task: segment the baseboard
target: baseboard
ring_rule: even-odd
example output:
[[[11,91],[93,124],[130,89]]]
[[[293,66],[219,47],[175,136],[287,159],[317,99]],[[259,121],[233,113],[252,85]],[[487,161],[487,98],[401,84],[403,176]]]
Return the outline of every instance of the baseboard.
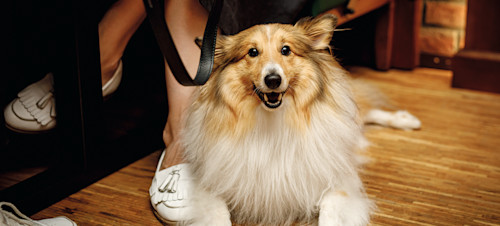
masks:
[[[447,70],[451,70],[451,59],[450,57],[435,55],[436,54],[421,53],[420,56],[420,66],[423,67],[441,69]]]
[[[484,91],[500,93],[500,53],[498,52],[467,50],[461,50],[453,57],[452,62],[453,77],[452,84],[453,87],[470,89]]]

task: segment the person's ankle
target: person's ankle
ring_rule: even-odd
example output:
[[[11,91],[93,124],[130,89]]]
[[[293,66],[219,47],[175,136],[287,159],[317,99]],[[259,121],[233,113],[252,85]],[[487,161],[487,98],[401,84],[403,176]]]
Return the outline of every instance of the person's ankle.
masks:
[[[101,62],[101,77],[102,85],[104,86],[113,76],[119,65],[120,60],[118,59],[117,61]]]
[[[165,127],[163,131],[163,135],[162,136],[165,146],[166,147],[167,147],[171,144],[173,140],[173,136],[170,128],[167,122],[167,125]]]
[[[164,158],[159,160],[162,161],[162,162],[160,170],[163,169],[169,168],[169,167],[183,163],[184,163],[183,152],[182,148],[181,147],[180,142],[176,141],[174,141],[168,146],[167,147],[165,151],[166,152]]]

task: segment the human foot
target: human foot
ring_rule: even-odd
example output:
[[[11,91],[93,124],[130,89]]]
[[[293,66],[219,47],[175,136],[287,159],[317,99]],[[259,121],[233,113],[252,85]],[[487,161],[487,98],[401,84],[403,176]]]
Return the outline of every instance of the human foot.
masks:
[[[161,163],[160,170],[166,169],[166,168],[183,163],[184,163],[183,152],[180,144],[177,140],[169,145],[165,148],[165,152],[166,152],[163,159],[160,159]]]
[[[55,127],[56,123],[55,119],[56,115],[55,108],[55,101],[53,95],[53,77],[52,73],[48,73],[44,78],[28,86],[18,93],[17,97],[6,106],[4,110],[5,123],[8,128],[14,131],[24,133],[31,133],[47,131]]]
[[[4,110],[5,123],[8,128],[14,131],[22,133],[35,133],[48,131],[54,128],[56,124],[56,119],[55,102],[53,84],[53,77],[52,73],[48,73],[44,78],[28,86],[17,94],[19,96],[9,103]],[[122,72],[122,64],[120,60],[118,66],[109,80],[103,84],[102,91],[105,98],[115,92],[121,82]]]
[[[163,140],[165,144],[166,148],[165,149],[165,153],[164,157],[160,161],[161,165],[160,166],[160,170],[165,169],[174,165],[180,164],[184,162],[183,154],[183,150],[180,141],[180,133],[182,126],[181,124],[182,120],[182,115],[176,114],[174,112],[170,112],[163,132]]]
[[[174,165],[167,168],[161,169],[165,165],[166,153],[169,152],[165,149],[160,157],[151,186],[149,190],[151,204],[155,214],[161,221],[168,224],[172,224],[177,222],[186,221],[192,218],[191,214],[192,212],[190,203],[193,186],[193,180],[190,165],[186,163],[175,164],[171,162]]]
[[[5,202],[0,202],[0,221],[1,225],[15,225],[38,226],[76,226],[76,223],[70,219],[64,216],[60,216],[52,218],[45,219],[39,220],[34,220],[22,213],[11,203]]]

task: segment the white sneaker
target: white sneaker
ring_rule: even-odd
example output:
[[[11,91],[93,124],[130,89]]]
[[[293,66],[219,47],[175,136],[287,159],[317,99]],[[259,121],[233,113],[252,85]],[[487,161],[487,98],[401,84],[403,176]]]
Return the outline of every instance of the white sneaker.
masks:
[[[53,94],[53,77],[52,73],[48,73],[43,79],[30,85],[18,93],[18,97],[9,103],[4,110],[5,123],[8,128],[16,132],[25,133],[35,133],[48,131],[54,128],[56,124],[55,100]],[[102,88],[103,96],[106,97],[115,92],[121,82],[122,74],[122,63],[120,60],[118,67],[112,77]]]
[[[54,218],[39,220],[33,220],[28,217],[20,212],[13,204],[6,202],[0,202],[0,225],[13,226],[72,226],[78,225],[70,219],[64,216],[59,216]]]

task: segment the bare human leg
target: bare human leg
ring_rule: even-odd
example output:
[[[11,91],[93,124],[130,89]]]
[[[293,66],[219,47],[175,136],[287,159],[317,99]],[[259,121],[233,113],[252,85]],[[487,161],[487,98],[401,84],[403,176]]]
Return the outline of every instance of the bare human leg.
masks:
[[[129,40],[145,18],[146,14],[142,0],[118,0],[107,12],[99,24],[99,36],[101,60],[102,82],[104,84],[110,79],[117,67],[120,59]],[[200,51],[194,42],[195,37],[202,36],[208,16],[208,12],[203,8],[197,0],[165,0],[165,17],[178,51],[190,75],[195,75],[200,55]],[[163,134],[163,139],[167,148],[165,158],[162,162],[162,168],[164,168],[181,163],[183,154],[178,142],[179,140],[179,134],[182,127],[182,117],[186,109],[190,103],[190,97],[194,89],[193,87],[185,87],[179,84],[175,79],[166,62],[165,72],[166,76],[167,95],[169,106],[169,113],[166,125]]]
[[[117,68],[126,46],[132,36],[146,17],[145,9],[142,0],[119,0],[110,7],[100,22],[98,27],[101,63],[101,74],[102,84],[105,84],[112,76]]]
[[[101,63],[101,76],[103,88],[103,96],[113,92],[119,84],[121,77],[114,79],[114,82],[108,83],[115,73],[119,74],[118,68],[120,59],[129,40],[135,32],[146,16],[144,6],[141,0],[120,0],[113,4],[100,22],[98,27]],[[30,85],[18,93],[18,97],[13,100],[4,110],[5,121],[7,126],[12,130],[23,133],[37,133],[53,129],[56,125],[56,116],[53,111],[55,104],[55,100],[52,94],[53,90],[52,84],[53,78],[51,72],[41,80]],[[39,107],[37,103],[43,103]],[[105,83],[108,86],[104,87]]]
[[[194,43],[195,38],[203,35],[204,30],[208,16],[208,13],[197,0],[166,0],[165,5],[165,18],[180,56],[189,74],[193,77],[196,73],[200,55],[200,48]],[[183,125],[183,118],[186,108],[191,104],[191,96],[194,90],[194,87],[186,87],[179,84],[175,79],[166,62],[165,66],[169,112],[166,125],[163,134],[163,139],[167,148],[165,156],[162,163],[162,169],[178,164],[183,162],[183,151],[179,143],[179,134]]]
[[[120,0],[113,5],[107,12],[99,24],[99,31],[101,59],[102,81],[103,84],[109,80],[115,70],[127,44],[131,37],[140,25],[146,16],[144,6],[142,0]],[[196,72],[200,54],[199,48],[194,42],[195,37],[202,36],[207,21],[208,13],[200,4],[197,0],[166,0],[165,5],[165,10],[166,20],[180,55],[190,75],[194,75]],[[166,145],[167,149],[162,169],[182,162],[182,151],[178,143],[180,131],[182,127],[182,119],[185,109],[190,105],[190,97],[194,89],[193,87],[185,87],[179,84],[175,79],[166,62],[165,72],[166,76],[167,95],[169,106],[169,114],[163,135],[163,139]]]
[[[186,164],[180,164],[184,162],[183,155],[184,150],[180,144],[180,133],[183,126],[183,122],[185,111],[191,103],[191,97],[195,87],[186,87],[179,84],[175,79],[167,63],[165,62],[165,71],[169,112],[163,134],[163,139],[167,149],[163,152],[153,179],[149,192],[154,213],[162,222],[170,224],[184,221],[192,219],[194,211],[190,201],[193,196],[193,182],[190,176],[190,171]],[[165,0],[165,18],[180,56],[189,74],[193,76],[196,72],[200,54],[200,50],[194,41],[195,37],[203,35],[205,25],[208,17],[207,13],[197,0]]]

